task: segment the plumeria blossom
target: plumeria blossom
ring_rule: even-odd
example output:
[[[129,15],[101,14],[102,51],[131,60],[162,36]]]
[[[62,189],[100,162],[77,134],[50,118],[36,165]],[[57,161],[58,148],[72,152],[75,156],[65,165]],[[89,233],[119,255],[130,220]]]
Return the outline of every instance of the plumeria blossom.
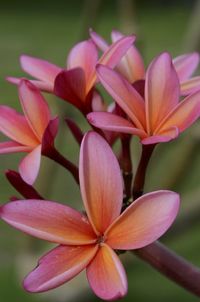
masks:
[[[47,61],[25,55],[20,56],[20,60],[21,66],[23,70],[36,79],[32,81],[40,90],[53,93],[76,106],[76,107],[82,111],[86,111],[85,107],[90,106],[91,104],[93,95],[92,90],[96,82],[96,72],[95,68],[98,62],[112,68],[117,64],[135,40],[135,36],[126,36],[112,44],[103,54],[99,60],[98,57],[98,51],[95,45],[91,39],[83,41],[75,45],[71,50],[67,58],[66,68],[61,68]],[[15,84],[19,84],[20,79],[8,77],[8,81]]]
[[[118,162],[107,142],[101,136],[94,132],[90,132],[85,135],[82,143],[80,153],[80,187],[84,205],[87,216],[65,205],[50,201],[32,200],[21,200],[8,203],[0,207],[0,217],[9,224],[18,229],[33,236],[60,244],[40,259],[37,267],[24,279],[24,286],[27,291],[34,292],[42,292],[56,287],[68,281],[86,268],[87,277],[90,285],[96,295],[105,300],[117,299],[124,296],[127,291],[127,284],[126,273],[120,260],[114,250],[125,250],[142,248],[160,237],[170,226],[176,217],[179,206],[179,195],[170,191],[158,191],[147,194],[138,199],[133,203],[121,214],[123,194],[123,186],[121,174]]]
[[[197,68],[199,63],[199,55],[196,51],[192,53],[186,54],[177,57],[173,59],[173,63],[179,79],[180,83],[180,89],[181,95],[188,95],[200,89],[200,76],[191,77]],[[132,84],[137,81],[145,79],[145,69],[143,59],[137,48],[134,46],[132,46],[125,55],[117,66],[117,70]],[[105,51],[110,45],[100,36],[95,32],[91,30],[90,33],[92,39],[101,51]],[[111,33],[112,42],[115,42],[125,36],[121,32],[114,30]]]
[[[180,90],[179,80],[170,56],[168,53],[163,53],[153,60],[147,70],[145,84],[145,94],[144,99],[137,91],[125,78],[115,71],[103,66],[98,66],[97,71],[100,82],[121,108],[122,108],[129,118],[129,120],[113,114],[104,112],[96,112],[88,114],[88,119],[91,124],[104,130],[114,131],[133,134],[139,136],[143,144],[155,144],[161,142],[166,142],[175,138],[198,119],[200,115],[200,91],[196,92],[179,102]]]
[[[133,83],[138,80],[144,79],[145,77],[145,68],[142,56],[136,47],[136,46],[132,45],[127,52],[120,61],[117,66],[117,70],[131,83]],[[104,52],[105,51],[109,48],[109,45],[102,37],[92,30],[90,30],[90,35],[95,44],[97,45],[100,50]],[[111,37],[112,43],[116,42],[117,41],[123,37],[126,37],[121,32],[114,30],[111,33]]]
[[[24,115],[20,114],[10,107],[2,105],[0,107],[0,131],[10,139],[10,141],[0,142],[0,154],[23,152],[29,153],[22,160],[19,166],[19,172],[23,180],[29,184],[33,184],[38,174],[40,165],[42,148],[52,144],[57,132],[58,124],[58,119],[56,118],[52,119],[49,107],[39,90],[30,82],[26,80],[21,80],[19,84],[19,96]]]

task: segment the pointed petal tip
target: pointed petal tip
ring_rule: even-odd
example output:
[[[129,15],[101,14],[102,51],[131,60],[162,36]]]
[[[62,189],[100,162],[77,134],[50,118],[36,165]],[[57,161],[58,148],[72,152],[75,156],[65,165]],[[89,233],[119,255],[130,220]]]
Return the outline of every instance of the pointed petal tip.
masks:
[[[20,78],[10,77],[12,76],[6,76],[5,79],[6,81],[12,84],[18,85],[20,81]]]
[[[160,63],[163,62],[163,63],[165,62],[169,64],[170,62],[170,65],[174,65],[172,63],[172,57],[170,53],[166,51],[161,53],[153,59],[151,64],[149,66],[150,68],[153,64],[154,65],[160,62]]]
[[[35,293],[40,292],[39,289],[40,288],[36,288],[32,287],[29,283],[29,280],[26,280],[29,278],[25,277],[25,279],[23,281],[22,285],[25,291],[29,292],[30,293]]]

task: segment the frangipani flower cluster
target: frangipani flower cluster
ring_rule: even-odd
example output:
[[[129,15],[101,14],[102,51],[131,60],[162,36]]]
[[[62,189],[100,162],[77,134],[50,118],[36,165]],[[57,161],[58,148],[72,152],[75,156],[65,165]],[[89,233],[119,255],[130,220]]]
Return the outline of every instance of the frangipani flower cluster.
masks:
[[[118,251],[141,249],[152,243],[166,232],[177,216],[180,201],[177,193],[165,190],[160,190],[142,195],[145,174],[149,158],[140,158],[146,163],[139,165],[134,182],[132,180],[130,140],[132,134],[138,136],[143,145],[150,145],[150,150],[156,144],[174,139],[197,120],[200,115],[200,77],[190,78],[199,61],[199,56],[195,53],[180,56],[173,60],[168,52],[164,52],[156,57],[146,69],[141,55],[133,44],[136,36],[125,36],[116,31],[112,31],[112,43],[110,47],[97,33],[90,31],[91,39],[79,43],[73,47],[68,56],[66,68],[61,68],[44,60],[24,55],[20,58],[22,69],[35,78],[31,80],[8,77],[8,81],[17,85],[21,104],[24,115],[6,106],[0,106],[0,131],[11,140],[0,143],[0,154],[23,152],[28,153],[19,165],[19,171],[6,171],[7,179],[25,199],[16,197],[10,202],[0,206],[0,218],[15,228],[38,238],[58,244],[58,246],[41,258],[37,267],[25,278],[24,287],[28,292],[43,292],[56,287],[70,280],[85,269],[90,286],[97,296],[106,300],[118,299],[126,294],[128,288],[126,274],[118,255]],[[38,175],[42,155],[47,156],[67,169],[74,177],[80,188],[85,212],[80,212],[66,205],[47,200],[32,186]],[[66,120],[70,130],[80,146],[79,165],[75,165],[57,150],[54,143],[58,129],[58,117],[52,117],[50,109],[41,92],[52,93],[77,107],[94,129],[84,134],[76,121]],[[112,145],[118,137],[122,142],[120,160],[125,162],[121,172],[116,155],[112,152]],[[103,86],[114,100],[114,104],[107,106],[95,84]],[[98,46],[104,53],[98,58]],[[181,100],[182,95],[188,95],[185,99]],[[136,186],[139,191],[134,193]],[[135,201],[135,196],[141,196]]]

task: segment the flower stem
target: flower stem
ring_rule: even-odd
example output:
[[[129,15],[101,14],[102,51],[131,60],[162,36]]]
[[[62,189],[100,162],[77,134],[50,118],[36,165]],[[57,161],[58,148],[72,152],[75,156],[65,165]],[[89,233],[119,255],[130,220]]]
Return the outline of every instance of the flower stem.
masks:
[[[133,200],[137,199],[139,197],[143,194],[143,190],[144,186],[146,173],[147,167],[153,151],[156,145],[154,144],[150,145],[143,145],[142,148],[142,153],[140,161],[137,169],[133,186]]]
[[[35,188],[25,182],[24,181],[21,177],[19,173],[13,170],[7,170],[5,173],[7,179],[12,186],[24,197],[28,199],[44,199],[36,190]]]
[[[52,146],[52,148],[48,148],[43,155],[51,159],[65,168],[71,173],[75,180],[78,185],[79,183],[79,174],[77,166],[67,159],[61,154],[60,154],[56,148]]]
[[[125,200],[128,201],[131,196],[131,192],[132,178],[133,174],[132,173],[132,165],[131,154],[130,150],[131,136],[128,135],[121,137],[122,151],[120,158],[120,165],[123,173],[125,197]]]
[[[200,269],[196,267],[192,264],[176,254],[161,243],[157,241],[143,248],[133,251],[131,251],[144,261],[150,264],[154,268],[160,272],[171,280],[175,282],[182,287],[189,291],[196,296],[200,297]]]

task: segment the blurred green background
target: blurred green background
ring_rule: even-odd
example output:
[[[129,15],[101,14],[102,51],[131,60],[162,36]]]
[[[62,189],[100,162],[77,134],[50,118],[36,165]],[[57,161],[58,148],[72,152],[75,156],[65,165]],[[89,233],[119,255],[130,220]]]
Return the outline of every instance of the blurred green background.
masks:
[[[19,66],[19,56],[23,53],[43,58],[59,65],[64,66],[69,49],[78,41],[88,37],[88,28],[92,27],[109,40],[109,32],[114,28],[119,29],[126,33],[134,33],[138,34],[137,43],[144,56],[147,64],[155,56],[166,49],[174,56],[189,51],[200,50],[200,1],[165,1],[125,0],[49,1],[11,1],[7,2],[0,0],[0,80],[1,102],[19,109],[19,105],[16,88],[5,81],[6,75],[17,76],[24,75]],[[200,124],[197,123],[175,141],[158,146],[149,166],[145,191],[168,188],[180,192],[182,199],[182,207],[177,221],[168,233],[163,239],[171,248],[200,267],[200,185]],[[25,235],[0,222],[0,300],[4,302],[45,302],[55,301],[60,302],[77,301],[98,301],[89,290],[84,274],[58,289],[42,294],[26,294],[21,285],[22,278],[36,265],[38,257],[53,246]],[[127,269],[129,284],[129,293],[122,301],[159,301],[194,302],[200,300],[171,282],[135,257],[127,253],[122,256]],[[48,160],[44,159],[36,186],[39,191],[47,198],[70,204],[77,208],[81,208],[79,191],[71,177],[66,171]],[[1,155],[0,160],[0,202],[4,203],[13,195],[20,196],[8,184],[4,176],[4,171],[9,168],[16,169],[21,155]],[[57,146],[65,156],[77,162],[79,149],[63,122],[61,122],[60,134],[57,140]],[[84,129],[88,127],[78,112],[68,104],[48,94],[47,99],[54,112],[75,118]],[[140,148],[137,140],[133,140],[132,150],[134,171],[138,163]]]

